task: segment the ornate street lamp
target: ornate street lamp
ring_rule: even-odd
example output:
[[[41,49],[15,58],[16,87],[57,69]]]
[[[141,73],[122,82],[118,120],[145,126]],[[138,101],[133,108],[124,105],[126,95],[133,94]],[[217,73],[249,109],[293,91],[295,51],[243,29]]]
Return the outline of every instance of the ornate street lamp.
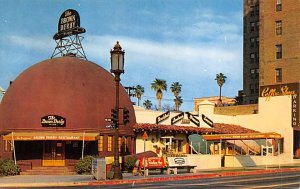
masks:
[[[116,99],[114,113],[115,111],[115,118],[113,119],[114,125],[114,163],[112,167],[113,175],[113,179],[122,179],[122,174],[120,169],[119,156],[119,128],[119,91],[120,75],[125,72],[124,71],[124,57],[125,51],[123,51],[118,41],[117,42],[114,47],[110,52],[111,56],[111,68],[110,72],[114,74],[115,78],[114,78],[116,85]]]

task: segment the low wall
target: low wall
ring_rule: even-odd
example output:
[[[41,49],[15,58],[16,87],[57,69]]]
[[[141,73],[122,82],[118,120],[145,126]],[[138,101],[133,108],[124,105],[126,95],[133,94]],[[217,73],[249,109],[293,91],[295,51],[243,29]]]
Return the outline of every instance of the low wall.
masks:
[[[288,154],[281,154],[278,156],[250,156],[246,155],[240,156],[225,156],[225,167],[251,167],[265,165],[273,165],[286,164],[293,163],[293,158]]]
[[[188,154],[187,156],[192,164],[197,165],[196,169],[198,170],[208,169],[212,169],[221,168],[221,156],[219,155],[206,155]]]

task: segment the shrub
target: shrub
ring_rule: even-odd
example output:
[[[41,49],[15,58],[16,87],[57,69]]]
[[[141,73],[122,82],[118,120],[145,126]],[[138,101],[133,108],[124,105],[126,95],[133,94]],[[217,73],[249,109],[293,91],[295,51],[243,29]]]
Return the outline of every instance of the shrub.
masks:
[[[16,175],[20,174],[21,169],[20,168],[19,166],[14,164],[14,161],[7,159],[0,159],[0,175],[4,175],[7,176],[12,175]]]
[[[91,156],[85,156],[84,158],[79,160],[79,162],[75,164],[75,171],[79,174],[91,174],[92,163],[93,157]]]
[[[125,161],[124,166],[127,171],[131,172],[133,169],[137,160],[137,158],[133,156],[128,157]]]

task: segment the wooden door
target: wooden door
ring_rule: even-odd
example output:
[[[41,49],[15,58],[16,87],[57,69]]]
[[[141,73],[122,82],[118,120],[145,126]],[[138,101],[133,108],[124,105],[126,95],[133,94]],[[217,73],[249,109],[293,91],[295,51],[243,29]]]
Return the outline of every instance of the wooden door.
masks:
[[[64,156],[65,152],[65,143],[62,141],[44,141],[43,149],[43,166],[65,166],[65,160]]]

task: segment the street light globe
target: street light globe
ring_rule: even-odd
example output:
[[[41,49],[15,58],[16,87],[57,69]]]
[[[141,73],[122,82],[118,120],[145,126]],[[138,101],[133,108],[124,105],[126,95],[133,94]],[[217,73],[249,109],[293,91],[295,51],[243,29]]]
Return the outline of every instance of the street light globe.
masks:
[[[110,51],[111,55],[111,68],[110,72],[115,74],[119,74],[124,73],[124,56],[125,52],[122,48],[119,43],[119,41],[117,41],[113,49]]]

